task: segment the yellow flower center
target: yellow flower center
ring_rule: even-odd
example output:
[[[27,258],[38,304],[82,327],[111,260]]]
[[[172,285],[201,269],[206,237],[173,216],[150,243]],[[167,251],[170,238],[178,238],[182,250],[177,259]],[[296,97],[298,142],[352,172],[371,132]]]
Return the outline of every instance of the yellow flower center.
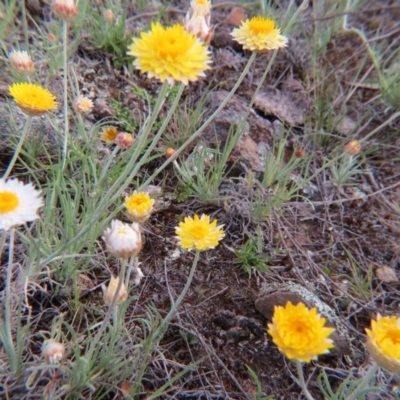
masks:
[[[265,35],[271,33],[275,28],[275,21],[271,19],[269,19],[262,17],[254,17],[250,20],[249,24],[249,28],[252,34],[255,35]]]
[[[206,0],[197,0],[195,1],[196,5],[208,5],[208,1]]]
[[[3,191],[4,192],[0,192],[0,213],[5,213],[13,211],[17,208],[19,204],[19,200],[16,194],[11,192]]]
[[[125,203],[126,208],[130,211],[142,212],[146,211],[151,208],[152,204],[152,201],[150,197],[147,193],[136,193],[126,198]]]
[[[387,339],[389,339],[393,344],[394,345],[400,345],[400,329],[396,328],[392,329],[389,329],[387,333]]]
[[[190,235],[196,239],[203,239],[207,236],[209,231],[208,226],[200,225],[194,225],[190,231]]]
[[[194,40],[192,36],[184,33],[184,28],[180,25],[175,25],[166,29],[163,37],[159,44],[158,52],[161,59],[166,60],[173,60],[187,53],[193,45]]]

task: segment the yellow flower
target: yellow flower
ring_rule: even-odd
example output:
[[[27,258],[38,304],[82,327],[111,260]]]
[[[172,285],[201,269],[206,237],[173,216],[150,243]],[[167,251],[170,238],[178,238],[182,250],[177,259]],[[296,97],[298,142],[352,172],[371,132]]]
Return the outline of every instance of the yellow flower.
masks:
[[[268,332],[272,337],[274,344],[290,359],[294,359],[299,361],[308,362],[313,359],[316,359],[318,355],[328,353],[330,348],[334,347],[332,340],[327,337],[335,330],[332,328],[324,327],[325,322],[325,318],[321,318],[317,312],[316,308],[309,309],[302,303],[294,305],[289,301],[285,307],[275,306],[275,309],[272,324],[268,324]]]
[[[210,222],[210,217],[203,214],[200,218],[196,214],[193,219],[189,217],[185,217],[184,222],[179,223],[179,225],[175,230],[179,241],[179,245],[183,248],[189,250],[203,251],[204,250],[211,249],[217,246],[219,241],[225,236],[223,229],[222,230],[223,225],[217,226],[217,220]]]
[[[115,127],[105,127],[101,133],[101,139],[107,142],[113,142],[117,136],[119,132],[118,131]]]
[[[104,285],[102,285],[103,294],[103,298],[106,305],[110,307],[112,303],[112,301],[115,295],[120,281],[119,277],[116,278],[112,277],[111,278],[108,288]],[[128,293],[125,284],[122,282],[119,290],[117,296],[116,301],[114,305],[119,305],[126,301],[128,297]]]
[[[125,198],[125,205],[127,212],[128,216],[131,220],[135,222],[142,223],[146,221],[151,215],[153,208],[154,202],[147,193],[143,192],[139,192],[139,193],[135,191],[131,196]]]
[[[370,353],[379,366],[391,372],[400,373],[400,318],[396,318],[395,316],[387,317],[382,317],[379,313],[377,316],[377,320],[371,320],[371,329],[366,329],[368,338],[367,341],[367,346]]]
[[[210,62],[209,53],[206,46],[192,34],[186,32],[183,26],[178,24],[165,28],[159,23],[152,23],[150,32],[142,32],[140,38],[133,39],[133,44],[127,48],[129,49],[128,54],[137,57],[133,64],[138,69],[143,73],[147,73],[149,78],[155,77],[163,82],[166,81],[172,84],[176,81],[186,84],[190,81],[196,81],[200,76],[204,76],[204,71],[210,68],[208,65]]]
[[[257,16],[243,22],[239,28],[234,29],[231,35],[234,39],[242,45],[243,49],[247,49],[252,51],[261,52],[278,49],[286,46],[288,41],[285,36],[280,35],[280,29],[276,28],[275,21],[271,19],[259,16]]]
[[[32,116],[41,115],[51,110],[55,109],[58,105],[54,95],[46,89],[38,85],[31,83],[15,83],[9,87],[9,92],[16,102],[19,108],[26,114]]]
[[[13,227],[32,221],[38,218],[37,211],[43,205],[43,201],[39,191],[35,189],[31,183],[26,184],[16,179],[11,179],[6,181],[0,179],[0,230],[8,230]]]

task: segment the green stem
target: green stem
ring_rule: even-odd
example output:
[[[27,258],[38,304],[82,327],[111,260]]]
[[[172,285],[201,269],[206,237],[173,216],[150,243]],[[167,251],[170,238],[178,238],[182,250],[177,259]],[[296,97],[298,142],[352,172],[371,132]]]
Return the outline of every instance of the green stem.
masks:
[[[64,138],[63,147],[62,162],[62,166],[61,170],[65,170],[64,169],[66,163],[67,155],[68,140],[69,130],[68,105],[68,56],[67,52],[68,34],[68,22],[63,20],[62,25],[63,47],[63,70],[64,74],[63,79],[63,98],[64,106],[63,104],[64,122]]]
[[[6,343],[3,344],[5,348],[8,356],[10,367],[11,372],[14,373],[17,371],[17,361],[15,349],[12,336],[11,309],[11,281],[13,270],[13,264],[14,242],[14,229],[10,229],[9,247],[9,251],[8,266],[6,280],[6,290],[4,306],[5,308],[4,313],[5,311],[5,337]]]
[[[134,256],[132,257],[131,257],[128,264],[128,268],[127,273],[125,279],[125,285],[127,289],[128,293],[129,292],[129,288],[130,278],[133,268],[135,268],[137,269],[139,264],[138,259],[139,258]]]
[[[100,339],[114,312],[115,305],[121,288],[124,281],[126,268],[127,263],[125,259],[123,259],[119,275],[119,280],[114,296],[103,321],[91,344],[86,356],[87,360],[90,360],[93,354],[94,350],[96,346],[100,341]]]
[[[22,148],[22,146],[29,131],[31,124],[32,120],[32,116],[28,116],[22,133],[16,149],[15,150],[13,157],[9,164],[7,169],[2,179],[5,180],[7,179],[13,168]]]
[[[231,99],[247,74],[257,55],[257,53],[253,52],[242,73],[234,86],[220,105],[215,111],[200,127],[184,144],[179,147],[174,154],[175,157],[171,157],[164,162],[140,187],[145,187],[151,183],[155,176],[156,176],[170,164],[179,154],[185,150],[187,146],[199,136],[204,130],[214,119],[226,105]]]
[[[308,400],[314,400],[312,396],[309,392],[307,388],[303,373],[302,364],[299,360],[295,360],[295,362],[297,369],[299,379],[299,383],[302,389],[303,393]]]
[[[180,295],[174,303],[171,298],[172,304],[171,309],[167,315],[163,320],[160,325],[155,331],[153,335],[154,340],[156,341],[160,340],[165,330],[168,326],[170,322],[175,315],[192,282],[197,266],[199,259],[200,252],[196,251],[192,266],[189,275],[188,279]]]
[[[369,369],[367,373],[353,392],[350,396],[345,399],[348,400],[354,400],[358,398],[360,396],[365,394],[363,392],[379,368],[378,364],[375,361],[374,363]]]
[[[3,251],[6,240],[7,235],[7,231],[3,230],[1,230],[0,233],[0,258],[1,260],[2,251]]]
[[[102,169],[99,181],[102,181],[106,175],[109,168],[117,153],[119,149],[118,145],[117,147],[116,145],[112,152],[108,158],[106,163]]]
[[[20,7],[22,15],[22,21],[24,34],[25,44],[26,47],[25,50],[28,51],[29,44],[28,33],[28,29],[26,13],[26,9],[25,0],[20,0]]]

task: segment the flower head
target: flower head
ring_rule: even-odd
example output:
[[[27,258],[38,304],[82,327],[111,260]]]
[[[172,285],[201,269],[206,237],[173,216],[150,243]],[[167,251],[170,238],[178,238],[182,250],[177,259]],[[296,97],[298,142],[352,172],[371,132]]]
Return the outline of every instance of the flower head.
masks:
[[[134,142],[134,139],[132,135],[126,132],[121,132],[116,136],[115,141],[116,144],[123,149],[127,149],[133,146]]]
[[[213,35],[213,30],[210,23],[211,13],[211,5],[210,1],[204,0],[192,0],[190,9],[185,18],[184,26],[186,31],[195,35],[202,41],[207,44],[211,42]]]
[[[122,259],[126,259],[133,256],[137,256],[142,247],[142,240],[139,226],[136,222],[131,225],[126,224],[118,220],[113,220],[111,223],[111,228],[107,228],[104,234],[103,239],[106,244],[107,250],[114,256]]]
[[[108,9],[103,12],[103,17],[106,22],[110,23],[114,22],[115,18],[115,16],[112,10],[110,9]]]
[[[193,220],[191,217],[185,217],[184,222],[179,223],[179,225],[175,230],[179,241],[179,245],[183,248],[189,250],[203,251],[204,250],[211,249],[217,246],[219,241],[225,236],[222,225],[217,226],[217,220],[210,221],[210,217],[203,214],[199,219],[199,215],[195,215]]]
[[[77,6],[74,1],[75,0],[53,0],[51,7],[56,16],[65,21],[70,21],[74,19],[78,14],[78,10]]]
[[[110,307],[112,303],[112,301],[115,295],[120,281],[119,277],[116,278],[112,277],[110,281],[109,285],[106,289],[105,285],[102,285],[103,295],[104,301],[106,305]],[[119,305],[126,301],[128,297],[128,293],[124,283],[122,281],[116,300],[115,305]]]
[[[9,88],[9,92],[16,102],[19,108],[26,114],[32,116],[41,115],[56,108],[58,104],[53,94],[46,89],[38,85],[31,83],[14,83]]]
[[[183,26],[178,24],[165,28],[159,23],[152,23],[150,32],[142,32],[140,38],[133,39],[133,44],[127,48],[129,49],[128,54],[137,57],[133,64],[138,69],[143,73],[147,73],[149,78],[155,77],[163,82],[168,81],[171,85],[176,81],[186,84],[190,81],[196,81],[200,76],[204,76],[204,71],[209,69],[210,58],[206,46],[202,43],[192,34],[186,32]]]
[[[150,217],[153,210],[154,200],[150,198],[148,194],[144,192],[139,192],[134,191],[132,195],[125,198],[125,205],[127,212],[128,217],[133,221],[140,223],[144,222]]]
[[[290,359],[294,359],[305,362],[316,359],[318,355],[328,353],[330,348],[334,347],[332,340],[327,337],[335,330],[332,328],[324,327],[325,323],[325,318],[321,318],[317,312],[316,308],[309,309],[302,303],[294,305],[289,301],[285,307],[275,306],[275,309],[272,324],[268,324],[268,332],[272,337],[273,341],[281,351]]]
[[[102,130],[101,135],[101,139],[109,143],[113,142],[116,138],[119,132],[118,131],[115,127],[106,127]]]
[[[242,45],[243,49],[247,49],[252,51],[261,52],[278,49],[286,46],[288,41],[285,36],[280,35],[280,29],[276,28],[275,21],[271,19],[259,16],[257,16],[243,22],[239,28],[234,29],[231,35],[234,39]]]
[[[361,145],[357,140],[353,140],[351,141],[345,145],[344,149],[349,155],[354,156],[359,154],[361,150]]]
[[[42,347],[42,357],[50,364],[58,364],[62,359],[64,355],[65,351],[65,347],[63,343],[58,342],[53,339],[49,339],[44,341]]]
[[[93,102],[87,97],[81,95],[76,99],[75,103],[75,107],[77,111],[81,114],[86,114],[92,111],[93,107]]]
[[[17,51],[14,50],[9,54],[9,58],[11,65],[16,72],[23,74],[29,74],[34,72],[35,70],[35,66],[30,55],[25,51]]]
[[[400,373],[400,318],[396,318],[395,316],[387,317],[382,317],[379,313],[377,316],[377,320],[371,320],[371,329],[366,329],[367,335],[367,346],[370,353],[379,366],[391,372]]]
[[[34,189],[33,185],[29,183],[25,185],[24,183],[15,179],[11,179],[6,181],[0,179],[0,230],[8,230],[13,227],[32,221],[38,218],[37,212],[39,207],[43,206],[43,201],[40,195],[40,192]]]

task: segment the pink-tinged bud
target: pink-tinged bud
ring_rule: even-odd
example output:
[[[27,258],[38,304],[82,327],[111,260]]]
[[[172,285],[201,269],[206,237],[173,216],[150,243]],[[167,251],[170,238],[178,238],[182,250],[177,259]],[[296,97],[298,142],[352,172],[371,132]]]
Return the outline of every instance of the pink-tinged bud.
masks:
[[[103,17],[106,22],[110,23],[114,22],[115,18],[115,16],[112,10],[110,9],[108,9],[103,12]]]
[[[301,158],[305,155],[305,151],[304,148],[300,148],[296,149],[294,153],[296,158]]]
[[[357,140],[353,140],[351,141],[345,145],[344,150],[349,154],[352,156],[358,155],[360,153],[361,149],[361,145]]]
[[[9,58],[11,65],[16,72],[23,74],[29,74],[34,72],[35,70],[35,66],[29,54],[25,51],[15,51],[14,49],[14,51],[10,53]]]
[[[206,44],[210,43],[213,37],[213,29],[210,24],[211,10],[211,5],[210,1],[204,0],[195,0],[191,2],[190,9],[185,18],[184,26],[186,31],[195,35],[202,41]]]
[[[48,33],[47,35],[47,39],[50,40],[48,41],[54,44],[57,42],[57,37],[52,33]]]
[[[115,143],[120,147],[124,149],[127,149],[131,147],[134,143],[134,139],[132,135],[128,133],[124,132],[122,132],[117,135],[115,139]]]
[[[75,103],[75,107],[77,111],[81,114],[86,114],[92,111],[93,107],[93,102],[88,98],[84,96],[80,96],[76,99]]]
[[[168,159],[174,156],[176,152],[176,150],[172,148],[167,148],[165,152],[165,157]]]
[[[65,347],[63,343],[58,342],[53,339],[49,339],[44,341],[42,347],[42,357],[50,364],[59,364],[63,357],[65,352]]]
[[[103,298],[106,305],[109,307],[111,306],[113,299],[116,294],[120,279],[119,278],[119,277],[116,278],[112,277],[111,279],[108,287],[105,287],[105,285],[102,285],[103,294]],[[115,301],[114,305],[119,305],[126,301],[128,297],[128,293],[126,288],[123,282],[122,282]]]
[[[74,1],[75,0],[53,0],[52,5],[52,9],[56,16],[65,21],[70,21],[74,19],[75,19],[78,14],[78,9]]]
[[[134,223],[131,225],[126,224],[118,220],[113,220],[111,223],[111,228],[107,228],[102,239],[105,241],[107,249],[110,253],[116,257],[123,259],[127,259],[133,256],[137,256],[142,248],[142,241],[140,229],[138,223]]]

